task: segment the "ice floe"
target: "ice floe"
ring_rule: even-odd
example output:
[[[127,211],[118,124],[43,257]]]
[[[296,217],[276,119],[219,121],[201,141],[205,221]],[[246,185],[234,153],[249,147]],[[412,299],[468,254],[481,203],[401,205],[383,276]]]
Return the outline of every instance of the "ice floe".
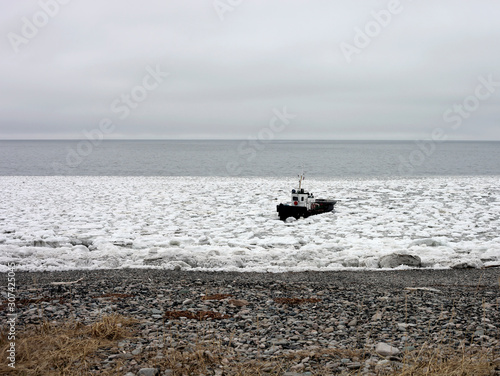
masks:
[[[276,272],[314,270],[373,269],[390,266],[405,267],[405,260],[418,260],[423,268],[480,267],[499,264],[500,260],[500,177],[445,177],[405,179],[309,179],[304,184],[318,197],[340,199],[336,211],[293,221],[279,221],[275,205],[287,199],[295,181],[288,178],[164,177],[0,177],[0,271],[6,271],[8,263],[15,263],[18,270],[35,271],[112,268],[157,268],[191,270],[260,271]],[[391,259],[388,255],[400,255],[399,259]],[[409,263],[412,268],[419,263]]]

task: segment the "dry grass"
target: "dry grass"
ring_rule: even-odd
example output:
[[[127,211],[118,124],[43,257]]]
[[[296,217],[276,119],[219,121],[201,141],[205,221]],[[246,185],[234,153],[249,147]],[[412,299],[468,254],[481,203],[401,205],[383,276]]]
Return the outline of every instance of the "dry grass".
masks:
[[[201,300],[223,300],[231,297],[234,295],[228,294],[215,294],[211,295],[206,295],[201,297]]]
[[[299,373],[304,372],[300,367],[301,361],[305,358],[310,358],[309,362],[316,362],[320,365],[309,371],[315,376],[321,376],[333,374],[324,365],[328,362],[340,363],[343,358],[360,359],[362,365],[366,358],[366,354],[363,350],[355,349],[325,349],[313,351],[301,351],[268,360],[248,360],[242,355],[238,355],[232,348],[213,345],[208,347],[198,346],[193,350],[182,350],[172,349],[168,350],[164,359],[155,363],[155,366],[161,369],[173,369],[176,376],[213,374],[213,370],[219,370],[219,374],[227,376],[259,376],[282,375],[288,371],[293,370]],[[450,349],[428,350],[422,352],[422,349],[408,354],[398,362],[392,362],[393,368],[381,368],[376,370],[377,375],[394,376],[488,376],[495,375],[495,366],[491,361],[491,354],[486,351],[477,351],[473,353],[459,352],[454,352]],[[361,375],[363,371],[363,366],[359,369],[341,372],[343,376],[350,376]]]
[[[445,347],[435,348],[430,348],[425,345],[420,349],[406,354],[402,360],[404,366],[399,370],[389,375],[408,376],[425,376],[429,375],[436,376],[440,375],[447,376],[486,376],[495,375],[495,366],[492,362],[494,359],[494,354],[488,349],[475,348],[471,347],[467,348],[455,349]]]
[[[321,299],[315,298],[275,298],[274,301],[279,304],[296,305],[306,304],[311,303],[317,303],[321,302]]]
[[[215,343],[210,344],[196,344],[193,349],[168,349],[165,353],[165,357],[154,362],[154,366],[163,370],[168,369],[174,370],[176,376],[191,375],[213,375],[216,369],[221,374],[227,376],[238,376],[281,375],[286,371],[287,367],[284,360],[277,359],[270,361],[249,360],[244,357],[237,354],[233,348]]]
[[[4,364],[0,365],[0,375],[25,375],[29,376],[56,375],[74,376],[79,375],[117,375],[125,373],[120,369],[122,362],[115,363],[113,367],[105,371],[99,370],[109,355],[117,353],[117,340],[134,337],[133,325],[138,321],[118,315],[104,317],[89,326],[75,321],[58,325],[47,323],[38,325],[23,333],[16,340],[16,368],[15,372]],[[155,367],[162,370],[173,369],[176,376],[194,375],[257,376],[283,375],[286,371],[295,370],[299,373],[309,368],[301,369],[301,363],[305,358],[309,358],[308,364],[317,364],[309,370],[316,376],[331,374],[324,364],[330,362],[341,364],[341,360],[347,358],[362,364],[361,369],[345,370],[342,375],[362,375],[365,361],[373,355],[362,349],[320,349],[312,351],[298,351],[270,359],[247,359],[244,353],[240,353],[229,344],[218,341],[195,341],[191,344],[182,346],[172,344],[172,334],[164,326],[164,349],[151,349],[135,357],[138,364],[145,367]],[[425,344],[419,349],[401,355],[398,360],[390,362],[392,369],[382,367],[376,369],[377,375],[398,376],[481,376],[495,375],[495,365],[491,361],[497,357],[491,350],[473,346],[456,349],[435,344],[434,348]],[[0,341],[0,351],[5,352],[8,345],[4,335]],[[157,357],[160,352],[163,356]]]
[[[102,299],[109,300],[114,302],[119,300],[127,298],[133,297],[135,296],[131,294],[113,293],[108,293],[99,296],[95,296],[92,298],[98,299]]]
[[[95,354],[99,349],[110,347],[115,340],[131,336],[130,326],[136,321],[119,315],[104,316],[100,321],[90,325],[85,325],[79,322],[73,322],[57,325],[46,322],[16,335],[16,367],[15,372],[4,363],[0,364],[0,375],[25,375],[29,376],[56,375],[63,375],[72,376],[89,374],[93,366],[100,365],[101,362]],[[0,352],[5,353],[9,345],[6,336],[2,335],[0,342]],[[116,375],[116,371],[110,371],[110,375]]]

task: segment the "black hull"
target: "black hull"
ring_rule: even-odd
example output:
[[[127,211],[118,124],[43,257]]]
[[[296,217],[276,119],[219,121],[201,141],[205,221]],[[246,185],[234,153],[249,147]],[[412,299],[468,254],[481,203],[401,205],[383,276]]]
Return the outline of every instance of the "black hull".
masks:
[[[315,215],[333,211],[335,205],[337,201],[329,200],[325,200],[317,199],[315,203],[315,208],[311,210],[307,210],[307,208],[303,207],[287,205],[281,204],[277,206],[277,211],[281,220],[285,220],[289,217],[293,217],[297,219],[301,217],[307,218],[312,215]]]

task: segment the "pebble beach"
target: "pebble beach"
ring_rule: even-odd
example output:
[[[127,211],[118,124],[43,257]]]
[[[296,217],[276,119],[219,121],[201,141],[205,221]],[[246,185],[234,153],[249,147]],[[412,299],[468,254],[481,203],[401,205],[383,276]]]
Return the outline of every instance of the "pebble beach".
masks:
[[[157,361],[168,356],[170,350],[193,351],[201,345],[214,344],[231,349],[234,354],[247,360],[266,362],[300,353],[293,363],[279,375],[309,374],[337,374],[354,371],[364,375],[375,375],[398,366],[405,353],[423,348],[483,349],[489,352],[492,361],[500,365],[500,272],[498,268],[490,269],[363,271],[276,273],[191,272],[141,269],[55,272],[16,272],[17,333],[21,333],[32,326],[45,322],[56,323],[74,321],[89,324],[106,315],[117,314],[137,320],[135,335],[99,352],[100,364],[95,373],[112,368],[120,361],[120,375],[174,375],[174,370],[159,366]],[[4,331],[7,320],[6,295],[0,313]],[[224,369],[212,369],[205,374],[223,375]],[[326,350],[343,351],[342,356],[334,356]],[[1,274],[2,285],[7,285],[7,274]],[[231,363],[231,357],[223,360]]]

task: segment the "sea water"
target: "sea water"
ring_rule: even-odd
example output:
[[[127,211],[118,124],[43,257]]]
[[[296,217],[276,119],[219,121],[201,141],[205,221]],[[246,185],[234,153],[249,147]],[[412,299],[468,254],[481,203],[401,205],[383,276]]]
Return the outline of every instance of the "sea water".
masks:
[[[454,176],[500,175],[500,142],[471,142],[391,141],[300,141],[216,140],[210,141],[190,140],[168,141],[82,141],[0,141],[0,176],[183,176],[218,176],[293,177],[304,171],[309,177],[367,177]]]

